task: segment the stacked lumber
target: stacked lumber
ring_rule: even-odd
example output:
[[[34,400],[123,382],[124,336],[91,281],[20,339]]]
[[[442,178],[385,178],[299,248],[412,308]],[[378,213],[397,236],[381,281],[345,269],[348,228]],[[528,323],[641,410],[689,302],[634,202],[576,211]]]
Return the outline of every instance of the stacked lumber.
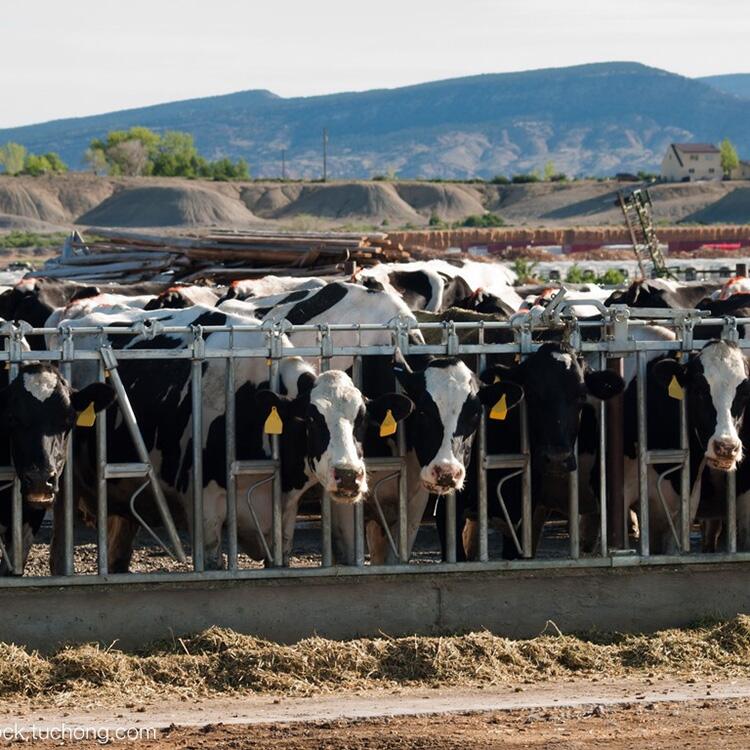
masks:
[[[39,277],[62,278],[81,281],[115,281],[126,283],[149,280],[168,281],[206,279],[228,280],[277,272],[283,267],[285,275],[303,275],[341,272],[346,264],[371,265],[381,262],[409,261],[411,257],[401,244],[391,241],[386,233],[345,233],[323,232],[285,233],[262,231],[230,231],[214,230],[208,234],[189,236],[154,235],[96,228],[91,239],[85,239],[76,231],[66,241],[60,256],[48,261],[42,269],[28,275]]]

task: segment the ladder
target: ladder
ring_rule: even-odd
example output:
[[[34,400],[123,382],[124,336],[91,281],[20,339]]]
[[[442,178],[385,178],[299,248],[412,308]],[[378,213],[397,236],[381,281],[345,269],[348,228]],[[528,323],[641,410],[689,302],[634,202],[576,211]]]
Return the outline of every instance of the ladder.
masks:
[[[622,190],[618,191],[618,204],[622,210],[626,225],[629,231],[633,248],[642,278],[647,277],[645,264],[652,263],[652,277],[671,277],[672,275],[668,269],[656,235],[651,212],[652,202],[649,192],[645,187],[627,193]]]

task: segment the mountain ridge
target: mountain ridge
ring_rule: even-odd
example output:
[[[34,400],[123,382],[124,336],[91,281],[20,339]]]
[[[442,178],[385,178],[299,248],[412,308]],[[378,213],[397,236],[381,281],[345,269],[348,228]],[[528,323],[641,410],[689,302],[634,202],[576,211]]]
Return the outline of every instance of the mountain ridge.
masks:
[[[743,156],[750,153],[750,136],[742,125],[750,115],[750,102],[718,90],[712,82],[692,79],[632,62],[612,62],[445,79],[396,88],[285,98],[263,88],[0,130],[0,143],[16,140],[34,151],[57,150],[73,168],[81,168],[86,145],[109,130],[141,125],[160,131],[176,129],[192,132],[200,152],[207,157],[247,158],[254,176],[278,177],[282,150],[286,151],[288,176],[310,178],[319,176],[322,168],[321,137],[324,126],[329,132],[329,176],[348,179],[394,172],[403,177],[444,178],[471,178],[540,170],[548,160],[567,174],[610,175],[618,171],[654,170],[670,141],[733,139]]]

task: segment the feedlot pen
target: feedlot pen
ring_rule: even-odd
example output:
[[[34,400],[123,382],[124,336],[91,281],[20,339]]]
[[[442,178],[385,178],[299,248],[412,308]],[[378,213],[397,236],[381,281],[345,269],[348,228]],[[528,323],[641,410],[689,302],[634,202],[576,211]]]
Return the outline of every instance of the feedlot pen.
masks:
[[[624,359],[633,358],[637,374],[639,503],[640,536],[628,539],[629,513],[622,500],[622,463],[610,450],[622,429],[616,405],[598,403],[599,535],[595,551],[583,555],[578,526],[559,516],[548,523],[536,556],[532,556],[532,506],[527,417],[522,401],[518,454],[488,455],[484,419],[477,432],[478,460],[467,470],[478,472],[477,560],[456,563],[455,496],[444,496],[447,521],[446,554],[442,561],[429,503],[412,556],[407,560],[405,474],[401,457],[368,460],[368,467],[387,470],[400,487],[398,533],[388,540],[400,563],[387,566],[370,566],[365,541],[363,504],[355,505],[355,565],[338,565],[334,553],[330,498],[325,494],[304,504],[296,529],[294,550],[288,567],[282,565],[281,497],[278,437],[272,437],[273,457],[264,461],[237,461],[234,434],[237,421],[234,398],[226,397],[227,515],[224,543],[226,570],[204,571],[202,524],[194,524],[193,538],[178,529],[142,450],[139,463],[113,464],[107,461],[105,412],[97,417],[97,523],[92,530],[77,523],[72,440],[56,516],[64,552],[65,575],[48,576],[50,520],[45,521],[22,575],[0,577],[0,638],[37,645],[68,640],[119,638],[132,643],[218,624],[287,641],[313,633],[341,637],[372,633],[438,632],[484,627],[514,635],[537,634],[549,618],[564,628],[646,629],[683,624],[706,614],[728,615],[750,608],[745,578],[750,569],[750,551],[738,551],[736,493],[732,474],[726,484],[724,549],[711,554],[701,554],[699,530],[690,515],[689,454],[686,399],[680,400],[680,445],[668,451],[649,450],[646,444],[646,353],[655,352],[686,356],[709,343],[694,337],[696,323],[722,326],[722,339],[750,348],[739,332],[749,320],[707,318],[697,311],[631,309],[571,299],[552,304],[540,318],[519,313],[508,322],[431,322],[418,325],[428,344],[410,344],[408,322],[395,319],[389,326],[264,326],[265,346],[251,350],[206,348],[204,338],[215,332],[239,332],[246,327],[174,329],[162,325],[59,330],[6,326],[0,360],[9,364],[12,378],[25,361],[57,362],[68,378],[81,360],[98,361],[100,380],[108,379],[118,392],[118,401],[138,449],[140,434],[117,369],[122,360],[181,359],[191,361],[194,440],[202,435],[202,364],[211,357],[226,362],[226,395],[235,393],[235,362],[242,357],[266,359],[271,387],[278,390],[282,333],[316,330],[318,346],[283,348],[283,356],[318,358],[322,371],[334,356],[353,356],[352,378],[359,383],[365,356],[392,356],[397,346],[404,354],[460,355],[475,372],[482,372],[491,354],[525,357],[547,340],[564,340],[600,368],[620,368]],[[107,479],[142,476],[141,503],[149,496],[159,505],[164,527],[140,534],[130,574],[110,574],[107,569]],[[265,567],[242,554],[237,544],[237,506],[247,500],[235,490],[241,475],[273,482],[273,532],[267,551],[275,564]],[[649,501],[646,476],[650,464],[668,465],[661,478],[680,471],[680,510],[669,526],[677,555],[652,555],[649,546]],[[488,515],[488,496],[498,496],[498,486],[487,486],[488,469],[506,469],[522,476],[522,513],[514,538],[520,554],[518,560],[502,560],[500,537]],[[188,334],[193,345],[180,349],[113,349],[108,342],[120,336],[169,334]],[[22,569],[20,489],[11,467],[2,469],[2,480],[13,483],[13,542],[7,553],[16,573]],[[338,345],[338,332],[388,330],[392,343],[380,346]],[[633,340],[632,329],[653,322],[675,331],[676,340]],[[59,350],[24,352],[23,336],[59,333]],[[568,517],[578,518],[579,469],[568,477]],[[595,305],[600,317],[579,320],[568,310],[577,304]],[[99,350],[76,348],[77,335],[101,335]],[[203,518],[202,480],[192,497],[194,519]],[[489,343],[495,330],[512,331],[510,343]],[[195,476],[202,477],[202,452],[193,451]],[[403,425],[398,431],[400,455],[406,450]]]

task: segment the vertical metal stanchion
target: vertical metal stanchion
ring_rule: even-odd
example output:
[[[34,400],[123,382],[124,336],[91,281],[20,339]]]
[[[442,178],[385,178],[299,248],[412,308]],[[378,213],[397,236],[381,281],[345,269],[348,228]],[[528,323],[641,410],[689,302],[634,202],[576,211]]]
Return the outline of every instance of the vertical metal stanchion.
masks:
[[[333,563],[331,496],[324,490],[322,494],[321,503],[322,550],[322,567],[331,567]],[[330,369],[331,335],[328,325],[323,325],[320,330],[321,362],[320,369],[322,373]]]
[[[66,576],[72,575],[74,571],[74,486],[73,482],[74,476],[74,438],[75,430],[72,430],[69,436],[66,452],[66,461],[63,476],[63,501],[64,505],[63,522],[64,557],[62,574]],[[72,382],[71,361],[65,361],[61,368],[63,376],[70,383]],[[69,342],[72,348],[72,336]]]
[[[354,503],[352,517],[353,515],[354,560],[354,564],[359,567],[363,566],[365,561],[364,536],[364,499]],[[352,367],[352,379],[356,387],[361,390],[363,385],[363,376],[362,372],[363,364],[361,355],[354,356]],[[357,330],[357,343],[361,348],[361,330]]]
[[[580,556],[580,525],[579,502],[579,481],[578,466],[569,474],[568,484],[569,496],[569,551],[571,559],[578,559]],[[578,443],[577,439],[574,445],[573,453],[577,463],[578,457]]]
[[[628,548],[628,511],[625,507],[624,476],[624,394],[619,394],[606,401],[606,422],[607,426],[606,443],[607,488],[608,528],[608,546],[614,550],[623,550]],[[623,376],[623,362],[621,357],[607,360],[608,369]]]
[[[399,561],[404,564],[409,563],[408,538],[408,479],[406,469],[406,460],[407,450],[405,425],[398,428],[397,437],[398,456],[401,460],[398,481],[398,553]],[[405,358],[408,353],[409,339],[406,327],[399,321],[397,336],[397,344]],[[401,385],[397,383],[397,392],[402,393]],[[417,525],[422,519],[414,519]]]
[[[607,416],[606,402],[600,400],[598,405],[599,415],[599,469],[600,473],[599,484],[600,541],[601,553],[602,557],[606,557],[608,553],[607,490]],[[599,356],[599,370],[606,369],[606,354],[602,351]]]
[[[531,483],[531,467],[528,422],[528,413],[525,400],[520,403],[520,452],[527,457],[522,476],[522,540],[523,558],[533,558],[533,551],[534,541],[533,537]]]
[[[12,530],[12,552],[14,575],[22,576],[24,563],[23,528],[23,513],[20,480],[16,474],[13,481],[12,494],[11,522]],[[10,343],[11,359],[9,369],[9,383],[19,377],[21,359],[20,330],[13,326]]]
[[[99,414],[95,424],[96,436],[96,461],[97,509],[96,513],[97,521],[97,567],[99,575],[108,575],[108,537],[107,533],[108,515],[107,486],[106,470],[107,458],[106,442],[107,436],[107,409]],[[100,382],[105,382],[105,372],[104,363],[99,361],[99,378]]]
[[[726,536],[727,552],[733,554],[737,552],[737,516],[736,493],[736,472],[726,472],[726,503],[727,507],[726,520]]]
[[[203,362],[199,359],[192,359],[192,379],[191,383],[192,399],[193,478],[193,567],[196,572],[202,572],[205,566],[204,553],[204,524],[203,501],[203,468],[202,464],[203,454],[202,383],[202,368]]]
[[[680,534],[681,548],[684,553],[690,553],[690,537],[691,517],[690,498],[691,494],[690,477],[690,464],[687,407],[686,394],[679,403],[680,447],[684,452],[684,460],[680,472]]]
[[[476,460],[477,464],[475,468],[477,476],[478,524],[478,555],[480,563],[489,561],[488,540],[488,507],[487,484],[487,471],[485,464],[487,453],[487,431],[486,416],[483,412],[480,420],[476,438],[477,442]],[[478,371],[480,375],[486,368],[486,356],[482,351],[478,358]],[[485,328],[481,321],[478,333],[478,344],[483,348],[485,341]]]
[[[280,458],[280,435],[271,435],[271,441],[272,459],[275,463],[274,477],[272,483],[272,511],[273,563],[275,567],[281,567],[284,563],[283,524],[282,492]],[[269,380],[271,388],[276,394],[280,390],[280,378],[281,334],[279,330],[275,330],[272,335],[273,346],[271,363],[269,373]]]
[[[236,377],[234,350],[234,329],[229,332],[229,347],[232,354],[226,361],[225,384],[225,445],[226,467],[226,484],[228,555],[228,570],[233,571],[237,570],[238,565],[237,516],[237,480],[234,473],[234,466],[236,458],[236,403],[235,399]]]
[[[446,562],[451,563],[456,563],[457,530],[456,527],[457,522],[456,513],[456,501],[455,492],[451,492],[441,497],[438,501],[446,503]]]
[[[647,376],[646,361],[644,354],[640,351],[636,353],[637,369],[637,384],[638,462],[639,509],[640,537],[640,555],[646,557],[650,554],[650,526],[648,488],[648,469],[647,454],[648,450],[647,437],[646,380]]]

